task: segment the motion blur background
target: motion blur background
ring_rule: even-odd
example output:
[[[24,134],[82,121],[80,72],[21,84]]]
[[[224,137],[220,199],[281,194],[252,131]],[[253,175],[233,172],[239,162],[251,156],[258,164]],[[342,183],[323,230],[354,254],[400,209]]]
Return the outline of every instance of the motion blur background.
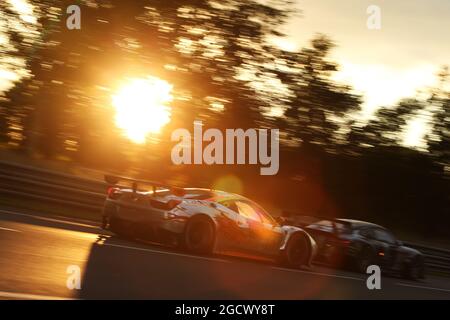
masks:
[[[268,1],[246,0],[196,1],[46,0],[7,0],[0,2],[0,156],[2,160],[39,166],[97,178],[101,170],[188,186],[212,187],[245,194],[277,213],[286,210],[296,214],[360,218],[379,223],[416,238],[434,238],[440,242],[449,242],[450,138],[449,51],[450,3],[446,1],[378,1],[381,12],[381,30],[367,29],[369,1]],[[206,128],[280,128],[280,170],[277,176],[259,176],[259,166],[196,165],[174,166],[170,159],[170,133],[183,126],[192,132],[193,120],[201,120]],[[74,3],[81,8],[81,30],[68,30],[66,8]]]

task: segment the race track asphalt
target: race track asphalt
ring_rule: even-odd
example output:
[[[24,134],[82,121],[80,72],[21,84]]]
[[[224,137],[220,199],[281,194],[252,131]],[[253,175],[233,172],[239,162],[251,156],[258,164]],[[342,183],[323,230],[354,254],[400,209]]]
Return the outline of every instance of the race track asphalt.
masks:
[[[306,270],[293,270],[282,268],[270,263],[225,256],[197,256],[161,246],[124,240],[102,230],[93,222],[54,216],[43,215],[15,209],[0,209],[0,299],[281,299],[450,299],[450,278],[431,276],[422,281],[407,281],[403,279],[383,276],[381,280],[381,290],[369,290],[366,285],[367,275],[316,266]],[[66,282],[75,283],[73,270],[80,270],[80,288],[69,289]]]

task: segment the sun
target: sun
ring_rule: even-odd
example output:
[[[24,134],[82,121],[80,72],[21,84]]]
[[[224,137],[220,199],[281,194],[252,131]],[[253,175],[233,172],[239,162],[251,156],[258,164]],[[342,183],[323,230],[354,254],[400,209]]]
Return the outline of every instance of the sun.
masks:
[[[171,111],[169,104],[173,98],[171,94],[172,87],[167,81],[153,77],[139,78],[129,80],[112,98],[112,103],[115,109],[115,123],[118,128],[122,129],[126,137],[136,143],[144,143],[148,134],[158,134],[165,125],[170,121]]]

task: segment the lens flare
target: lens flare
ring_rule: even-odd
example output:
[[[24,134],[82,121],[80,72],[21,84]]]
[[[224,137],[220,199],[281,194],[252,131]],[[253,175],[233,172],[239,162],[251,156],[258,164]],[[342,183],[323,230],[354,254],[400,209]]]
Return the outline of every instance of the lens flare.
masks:
[[[236,193],[238,194],[242,194],[244,190],[244,187],[242,181],[237,177],[233,175],[226,175],[219,178],[213,182],[213,189]]]

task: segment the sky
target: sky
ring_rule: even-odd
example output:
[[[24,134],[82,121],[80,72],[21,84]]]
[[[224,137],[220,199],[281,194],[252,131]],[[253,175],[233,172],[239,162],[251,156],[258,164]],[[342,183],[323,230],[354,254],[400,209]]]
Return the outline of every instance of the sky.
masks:
[[[395,104],[400,98],[414,95],[417,89],[422,89],[436,83],[436,75],[441,65],[450,64],[450,0],[297,0],[297,9],[301,11],[300,16],[292,18],[284,30],[288,35],[287,47],[304,47],[315,33],[323,33],[331,37],[337,46],[332,53],[332,58],[342,66],[336,77],[337,80],[351,84],[357,92],[362,93],[365,99],[364,116],[368,117],[379,107]],[[366,24],[371,15],[367,11],[372,4],[380,8],[380,29],[369,29]]]

